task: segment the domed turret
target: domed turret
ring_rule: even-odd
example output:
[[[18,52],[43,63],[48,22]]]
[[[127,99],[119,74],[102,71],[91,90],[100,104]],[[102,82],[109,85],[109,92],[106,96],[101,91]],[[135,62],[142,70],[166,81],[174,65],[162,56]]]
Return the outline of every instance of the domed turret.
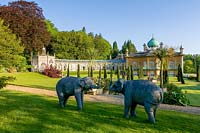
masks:
[[[149,48],[151,48],[158,47],[159,43],[153,36],[152,38],[147,44]]]

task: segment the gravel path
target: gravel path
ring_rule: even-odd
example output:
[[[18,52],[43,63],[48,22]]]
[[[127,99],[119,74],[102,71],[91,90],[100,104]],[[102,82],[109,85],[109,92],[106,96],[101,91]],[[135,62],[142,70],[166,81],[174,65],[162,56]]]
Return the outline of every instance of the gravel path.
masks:
[[[100,102],[110,103],[115,104],[119,104],[123,105],[123,95],[91,95],[87,94],[83,96],[85,101]],[[34,94],[50,96],[55,97],[57,97],[56,91],[47,90],[43,89],[32,88],[28,87],[17,86],[11,85],[9,85],[5,88],[8,90],[13,90],[26,92]],[[159,109],[164,110],[171,110],[183,112],[191,114],[195,114],[200,115],[200,107],[184,106],[169,105],[165,104],[161,104],[159,108]],[[75,97],[69,97],[73,99]]]

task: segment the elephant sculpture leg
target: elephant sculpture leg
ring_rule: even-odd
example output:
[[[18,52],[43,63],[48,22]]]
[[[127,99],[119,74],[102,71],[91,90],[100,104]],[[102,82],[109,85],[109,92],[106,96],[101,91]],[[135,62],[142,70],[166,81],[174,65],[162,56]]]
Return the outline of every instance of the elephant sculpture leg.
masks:
[[[64,108],[66,106],[67,102],[67,101],[69,97],[70,96],[66,95],[64,97],[64,103],[63,101]]]
[[[83,93],[82,91],[81,96],[82,106],[83,108]]]
[[[62,93],[57,92],[57,93],[59,100],[59,106],[62,108],[64,108],[64,103],[65,97],[64,99],[64,94]]]
[[[149,103],[145,102],[144,106],[145,110],[148,115],[148,119],[150,123],[155,123],[155,119],[154,116],[155,114],[153,106]]]
[[[131,105],[131,100],[128,100],[128,98],[124,98],[124,116],[125,118],[129,118],[129,112]]]
[[[136,111],[135,111],[137,104],[133,102],[132,103],[131,110],[130,114],[131,112],[131,117],[136,117]]]
[[[81,102],[83,102],[81,96],[82,98],[82,94],[81,93],[77,93],[76,95],[75,93],[76,103],[77,101],[78,110],[81,111],[83,107],[83,103]]]

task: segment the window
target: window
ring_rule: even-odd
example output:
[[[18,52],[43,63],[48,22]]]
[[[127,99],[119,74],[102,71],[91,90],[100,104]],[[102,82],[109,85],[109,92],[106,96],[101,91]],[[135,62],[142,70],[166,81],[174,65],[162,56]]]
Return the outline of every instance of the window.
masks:
[[[155,69],[155,62],[154,61],[150,61],[149,64],[149,68],[151,69]]]
[[[171,69],[175,69],[175,65],[174,61],[169,61],[169,64],[168,68]]]

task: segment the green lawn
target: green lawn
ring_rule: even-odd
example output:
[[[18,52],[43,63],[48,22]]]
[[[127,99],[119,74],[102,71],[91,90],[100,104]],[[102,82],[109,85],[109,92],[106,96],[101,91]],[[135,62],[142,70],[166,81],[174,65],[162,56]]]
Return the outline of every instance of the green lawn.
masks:
[[[186,93],[186,95],[189,99],[190,101],[190,105],[196,106],[200,106],[200,82],[196,82],[195,80],[191,80],[185,79],[185,84],[181,84],[181,83],[176,81],[178,80],[174,77],[172,78],[170,78],[170,82],[175,84],[182,88],[182,91]]]
[[[77,109],[76,104],[74,100],[69,100],[67,107],[64,109],[60,109],[57,104],[57,98],[53,97],[42,96],[19,92],[14,91],[10,91],[2,89],[0,92],[0,132],[65,132],[90,132],[94,133],[99,132],[117,132],[121,133],[138,132],[179,132],[199,132],[200,115],[194,115],[188,114],[172,111],[166,111],[158,110],[156,124],[150,124],[148,123],[146,114],[143,108],[137,108],[138,117],[133,119],[127,119],[123,118],[123,105],[115,105],[103,103],[99,103],[85,102],[84,110],[82,112],[78,112]]]
[[[0,73],[0,76],[11,76],[16,77],[16,80],[12,82],[11,83],[11,84],[24,86],[36,88],[41,88],[51,90],[55,90],[55,86],[57,82],[60,79],[58,78],[51,78],[46,76],[39,73],[29,72],[25,73]]]
[[[55,88],[56,84],[59,79],[60,78],[50,78],[41,74],[37,73],[30,72],[28,73],[0,73],[0,76],[12,76],[16,77],[16,80],[13,82],[10,83],[12,84],[24,86],[39,88],[47,89],[51,90],[55,90]],[[200,82],[197,82],[193,80],[185,80],[185,84],[181,84],[179,81],[178,83],[176,77],[170,77],[170,83],[174,83],[184,89],[182,90],[187,93],[188,94],[186,94],[190,101],[190,105],[196,106],[200,106]],[[76,76],[76,73],[74,72],[70,74],[73,76]],[[85,72],[82,76],[81,74],[82,77],[87,75],[86,74]],[[96,77],[97,77],[97,74],[93,75]],[[108,76],[109,78],[109,75]]]

